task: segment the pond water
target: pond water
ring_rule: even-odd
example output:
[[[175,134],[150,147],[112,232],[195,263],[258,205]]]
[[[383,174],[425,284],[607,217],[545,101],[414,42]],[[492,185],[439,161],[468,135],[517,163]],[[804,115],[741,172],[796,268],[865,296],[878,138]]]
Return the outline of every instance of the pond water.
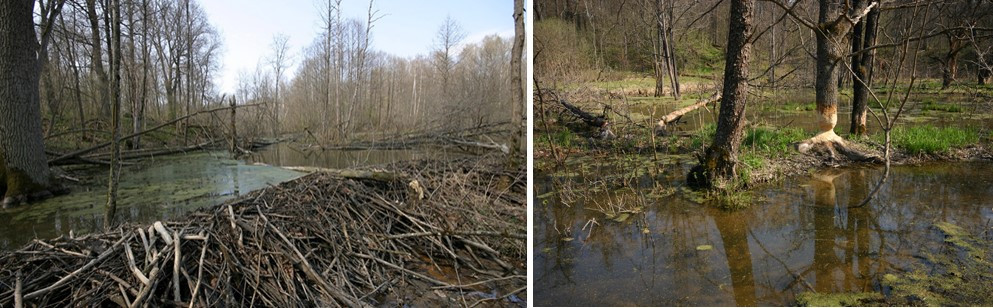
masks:
[[[453,157],[458,153],[433,150],[308,151],[301,150],[289,143],[281,143],[266,147],[248,156],[235,159],[225,151],[208,151],[146,159],[137,164],[124,167],[120,180],[118,208],[119,219],[135,223],[145,223],[175,218],[195,209],[215,205],[252,191],[299,177],[305,174],[274,166],[312,166],[330,168],[351,168],[369,165],[377,165],[412,159]],[[16,249],[36,238],[45,239],[73,233],[78,235],[102,228],[105,211],[108,175],[105,168],[88,167],[71,172],[76,175],[82,174],[80,184],[73,187],[71,193],[26,206],[0,210],[0,221],[7,223],[0,231],[0,250]]]
[[[137,223],[144,223],[174,218],[194,209],[214,205],[251,191],[293,179],[303,175],[303,173],[267,166],[249,164],[232,158],[225,152],[196,152],[189,154],[167,156],[142,160],[139,164],[124,167],[120,179],[118,209],[119,219]],[[0,250],[15,249],[35,238],[45,239],[69,234],[70,230],[77,235],[102,228],[107,195],[108,172],[102,168],[90,168],[82,171],[81,184],[72,188],[71,193],[28,205],[0,211],[0,220],[6,224],[0,231]]]
[[[537,306],[623,306],[634,305],[667,306],[792,305],[796,294],[807,291],[830,292],[880,291],[883,274],[928,266],[922,255],[943,249],[943,236],[933,225],[946,221],[987,239],[993,235],[993,163],[949,163],[893,167],[890,178],[875,199],[864,208],[847,208],[860,202],[882,175],[882,169],[831,169],[788,179],[777,186],[758,190],[758,201],[747,209],[729,212],[693,202],[692,193],[681,187],[687,163],[672,163],[661,175],[641,174],[624,181],[631,188],[617,189],[619,180],[604,179],[603,174],[616,174],[617,170],[586,170],[601,180],[592,187],[578,175],[537,174],[535,178],[534,281]],[[632,212],[608,215],[611,209],[623,206]],[[670,194],[658,193],[660,186],[677,187]]]
[[[297,144],[291,143],[279,143],[261,149],[244,158],[249,161],[277,166],[310,166],[337,169],[345,169],[371,165],[380,165],[400,161],[432,158],[437,159],[456,157],[465,152],[459,152],[431,149],[378,150],[355,150],[349,151],[331,150],[325,151],[309,149],[305,149]]]

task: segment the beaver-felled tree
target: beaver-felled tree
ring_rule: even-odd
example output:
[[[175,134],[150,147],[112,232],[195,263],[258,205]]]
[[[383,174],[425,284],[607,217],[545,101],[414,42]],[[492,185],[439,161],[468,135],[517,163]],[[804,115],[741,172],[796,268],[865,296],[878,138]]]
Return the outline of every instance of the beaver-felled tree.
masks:
[[[793,10],[794,6],[788,6],[779,0],[770,0],[785,10],[799,23],[813,30],[816,35],[816,69],[815,86],[819,133],[813,137],[798,143],[798,151],[805,153],[828,153],[833,160],[839,152],[849,159],[860,161],[878,159],[861,153],[849,147],[845,140],[833,132],[837,122],[839,80],[841,69],[844,65],[843,60],[850,45],[843,44],[851,41],[845,39],[854,25],[867,15],[879,2],[836,0],[819,0],[819,12],[816,24],[797,15]]]
[[[42,64],[38,56],[45,51],[49,31],[44,29],[41,43],[37,40],[33,16],[35,0],[10,0],[0,2],[0,193],[3,197],[2,204],[4,208],[31,199],[50,195],[49,188],[51,181],[44,149],[40,110],[39,81]],[[47,6],[42,7],[42,22],[52,21],[65,1],[50,1]]]
[[[727,51],[725,60],[724,85],[722,93],[716,133],[712,145],[707,148],[700,163],[688,176],[687,182],[694,186],[710,187],[719,182],[733,180],[736,176],[737,155],[742,138],[744,123],[744,114],[748,88],[748,62],[751,49],[750,35],[752,35],[754,4],[754,0],[736,0],[731,2]]]

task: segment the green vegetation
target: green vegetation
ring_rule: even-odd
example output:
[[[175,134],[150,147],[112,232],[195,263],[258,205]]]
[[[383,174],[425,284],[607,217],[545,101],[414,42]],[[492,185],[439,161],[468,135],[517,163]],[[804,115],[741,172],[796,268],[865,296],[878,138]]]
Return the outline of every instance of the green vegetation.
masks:
[[[783,154],[790,151],[793,143],[803,139],[806,137],[802,129],[794,127],[775,129],[764,127],[746,128],[746,135],[743,143],[743,147],[771,154]]]
[[[864,306],[876,306],[883,298],[882,294],[874,292],[848,293],[827,293],[805,292],[797,295],[796,300],[798,306],[815,307],[841,307]]]
[[[698,149],[702,147],[706,144],[712,141],[716,132],[717,127],[716,123],[709,123],[705,125],[705,126],[698,130],[691,136],[690,145],[692,149]]]
[[[978,142],[979,136],[975,130],[950,127],[939,128],[929,125],[906,127],[896,127],[891,134],[893,145],[911,154],[937,154],[946,153],[953,148],[961,147]],[[876,138],[882,140],[881,136]]]

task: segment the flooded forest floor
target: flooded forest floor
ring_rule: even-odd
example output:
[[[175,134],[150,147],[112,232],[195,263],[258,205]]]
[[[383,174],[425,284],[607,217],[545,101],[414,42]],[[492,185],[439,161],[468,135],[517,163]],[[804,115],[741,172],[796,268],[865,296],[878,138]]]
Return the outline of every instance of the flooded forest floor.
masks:
[[[56,306],[152,305],[245,306],[343,305],[348,306],[414,306],[467,305],[523,306],[526,281],[526,169],[507,170],[504,155],[480,155],[439,160],[412,160],[373,167],[359,167],[345,171],[325,169],[284,182],[243,194],[234,193],[229,201],[149,223],[129,223],[111,231],[34,240],[20,249],[0,253],[0,306],[24,302]],[[238,162],[223,160],[218,165],[235,165],[244,171]],[[127,199],[127,187],[122,187],[123,204]],[[231,179],[222,179],[220,186],[227,187]]]
[[[746,190],[729,194],[708,193],[689,189],[684,178],[716,131],[716,104],[687,113],[663,134],[656,134],[655,124],[663,115],[711,96],[714,89],[701,82],[680,99],[648,97],[652,83],[635,77],[623,80],[564,86],[535,95],[535,279],[539,305],[827,305],[989,305],[993,282],[993,202],[993,116],[983,111],[993,107],[993,87],[961,86],[939,91],[931,81],[915,89],[893,134],[893,169],[877,195],[864,207],[857,206],[883,178],[883,164],[857,163],[798,153],[794,144],[813,135],[817,128],[812,90],[759,90],[747,105],[745,134],[737,167]],[[868,137],[848,138],[849,115],[843,102],[836,131],[858,150],[883,157],[883,137],[877,123],[870,118]],[[612,137],[587,124],[557,101],[563,100],[608,122]],[[849,101],[851,95],[842,91],[841,101]]]

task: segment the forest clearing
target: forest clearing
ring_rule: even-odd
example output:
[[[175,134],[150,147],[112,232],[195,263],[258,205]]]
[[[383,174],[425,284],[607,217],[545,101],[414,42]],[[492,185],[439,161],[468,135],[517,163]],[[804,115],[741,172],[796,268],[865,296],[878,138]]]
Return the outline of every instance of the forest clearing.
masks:
[[[433,10],[377,1],[319,0],[290,4],[264,2],[172,0],[19,0],[0,3],[0,223],[0,307],[118,306],[125,307],[303,306],[518,307],[527,306],[527,169],[524,154],[524,3],[517,0],[474,6],[455,1]],[[419,17],[414,28],[407,12]]]
[[[534,254],[535,306],[989,306],[993,272],[990,247],[993,241],[993,118],[987,110],[993,109],[991,3],[980,1],[638,1],[536,0],[534,107],[535,215]]]

